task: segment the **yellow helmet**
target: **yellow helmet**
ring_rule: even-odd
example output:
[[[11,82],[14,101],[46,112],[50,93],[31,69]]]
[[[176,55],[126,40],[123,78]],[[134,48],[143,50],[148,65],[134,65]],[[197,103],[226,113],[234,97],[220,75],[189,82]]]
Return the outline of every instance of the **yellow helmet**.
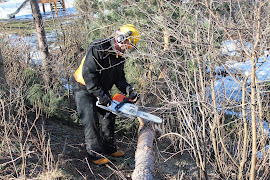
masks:
[[[136,44],[140,38],[140,33],[136,27],[135,29],[135,26],[131,24],[127,24],[120,27],[121,32],[117,32],[119,36],[117,38],[117,42],[120,43],[124,41],[122,40],[128,39],[133,45],[137,45]]]

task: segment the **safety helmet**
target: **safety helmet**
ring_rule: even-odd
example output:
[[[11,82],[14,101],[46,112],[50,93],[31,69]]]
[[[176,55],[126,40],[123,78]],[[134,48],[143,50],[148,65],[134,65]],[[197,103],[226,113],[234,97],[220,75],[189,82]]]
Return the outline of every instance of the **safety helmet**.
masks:
[[[127,38],[129,41],[132,45],[136,45],[136,44],[140,38],[140,33],[136,27],[135,29],[135,26],[131,24],[127,24],[125,25],[124,25],[120,27],[120,32],[118,29],[117,33],[118,35],[116,39],[116,41],[119,43],[123,43]]]

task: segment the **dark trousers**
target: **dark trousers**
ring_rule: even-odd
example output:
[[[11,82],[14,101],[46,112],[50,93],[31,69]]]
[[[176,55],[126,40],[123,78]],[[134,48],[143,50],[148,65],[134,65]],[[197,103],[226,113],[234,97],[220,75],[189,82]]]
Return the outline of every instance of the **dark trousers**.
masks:
[[[86,149],[89,155],[92,160],[98,159],[101,157],[96,153],[103,154],[111,154],[117,151],[114,143],[115,118],[115,115],[97,107],[96,104],[97,98],[91,95],[90,95],[86,89],[79,89],[74,92],[77,109],[79,116],[83,126],[84,132],[85,137]]]

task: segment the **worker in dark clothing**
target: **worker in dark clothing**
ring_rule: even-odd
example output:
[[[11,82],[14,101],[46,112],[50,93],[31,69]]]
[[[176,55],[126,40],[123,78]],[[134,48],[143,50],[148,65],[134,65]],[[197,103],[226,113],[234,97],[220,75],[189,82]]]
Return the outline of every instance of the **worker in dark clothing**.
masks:
[[[90,45],[85,56],[82,60],[80,65],[74,74],[75,81],[77,81],[73,87],[77,109],[80,118],[84,129],[86,148],[89,155],[89,160],[96,164],[104,164],[110,162],[102,155],[109,155],[115,157],[120,157],[124,155],[124,151],[118,151],[114,143],[115,115],[99,108],[96,106],[96,102],[107,107],[111,104],[111,98],[109,91],[114,84],[123,93],[127,95],[133,93],[138,94],[135,90],[126,80],[124,70],[124,65],[125,59],[123,55],[127,49],[132,49],[140,38],[140,34],[134,25],[128,24],[123,26],[122,26],[116,31],[116,35],[112,38],[97,40],[93,41]]]

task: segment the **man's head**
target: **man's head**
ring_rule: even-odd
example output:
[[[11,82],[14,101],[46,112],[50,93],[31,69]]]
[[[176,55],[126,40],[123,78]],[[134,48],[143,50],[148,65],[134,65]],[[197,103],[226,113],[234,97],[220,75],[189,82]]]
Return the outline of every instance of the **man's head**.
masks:
[[[140,38],[140,34],[138,30],[134,27],[135,26],[131,24],[127,24],[122,26],[116,31],[115,40],[114,38],[115,44],[115,49],[120,52],[123,53],[127,50],[125,49],[130,49],[135,46],[138,41]]]

